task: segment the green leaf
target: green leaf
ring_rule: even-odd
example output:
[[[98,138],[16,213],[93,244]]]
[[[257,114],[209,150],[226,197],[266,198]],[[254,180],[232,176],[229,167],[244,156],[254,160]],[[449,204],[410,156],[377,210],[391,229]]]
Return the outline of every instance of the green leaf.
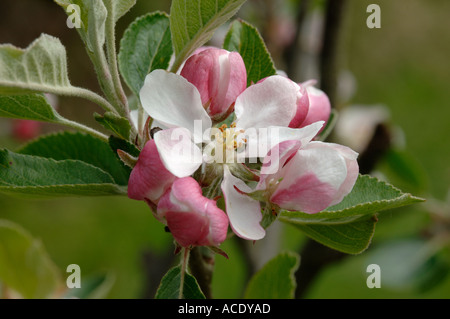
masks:
[[[22,119],[34,120],[48,122],[58,122],[60,118],[59,114],[53,109],[42,94],[27,94],[23,95],[0,95],[0,116],[9,118]]]
[[[393,186],[376,178],[366,175],[360,175],[357,180],[351,192],[345,197],[341,203],[330,207],[323,211],[315,214],[309,214],[301,212],[281,211],[279,218],[284,222],[299,224],[340,224],[353,222],[363,217],[368,218],[381,211],[400,207],[424,201],[424,199],[419,198],[407,193],[404,193]]]
[[[357,254],[365,250],[369,245],[374,232],[375,226],[377,220],[374,215],[381,211],[400,207],[423,201],[423,199],[402,192],[398,189],[390,185],[375,178],[365,175],[360,175],[357,180],[353,189],[343,200],[342,202],[316,214],[309,214],[301,212],[281,211],[279,217],[280,221],[292,224],[301,230],[307,235],[313,239],[329,247],[346,253]]]
[[[89,52],[95,52],[97,48],[103,47],[105,40],[105,25],[108,14],[107,9],[102,1],[98,0],[89,1],[83,0],[56,0],[54,1],[65,10],[69,16],[73,14],[77,15],[78,13],[80,20],[80,28],[76,28],[83,41],[87,46]],[[70,10],[67,10],[70,5],[75,5],[79,7],[79,12],[74,12]]]
[[[293,299],[296,286],[295,273],[298,268],[301,260],[297,254],[287,252],[280,254],[271,260],[252,277],[246,289],[244,297],[247,299]]]
[[[138,18],[127,28],[121,41],[119,56],[119,67],[124,80],[136,96],[139,96],[139,92],[142,87],[147,74],[156,69],[167,69],[173,53],[169,18],[165,13],[154,12]]]
[[[261,36],[256,28],[246,22],[237,20],[233,22],[225,38],[223,48],[229,51],[235,51],[239,52],[243,59],[247,70],[247,79],[248,85],[255,83],[264,78],[276,74],[276,70],[272,59]]]
[[[28,155],[24,155],[11,152],[7,150],[0,150],[0,192],[11,194],[34,196],[54,197],[61,196],[99,196],[124,194],[126,190],[115,183],[111,175],[100,169],[84,162],[76,160],[68,160],[56,161],[52,159]]]
[[[129,168],[123,165],[109,146],[109,144],[91,136],[79,133],[63,132],[41,137],[35,140],[30,142],[17,151],[21,154],[30,155],[53,159],[57,161],[68,160],[78,160],[99,168],[113,177],[115,183],[121,185],[127,185],[130,172]]]
[[[176,266],[168,271],[162,279],[159,287],[155,296],[155,299],[177,299],[179,295],[180,289],[181,270],[181,266]],[[183,295],[184,299],[206,299],[200,288],[195,278],[186,272],[185,276],[183,290]]]
[[[72,88],[68,78],[67,68],[66,53],[65,48],[58,39],[43,33],[39,38],[34,41],[27,49],[21,49],[8,44],[4,45],[0,45],[0,94],[13,94],[31,92],[35,91],[42,92],[48,92],[57,94],[66,92]]]
[[[117,154],[117,150],[121,150],[129,154],[134,157],[138,157],[140,153],[140,150],[134,145],[123,139],[114,136],[110,136],[109,139],[109,145],[115,154]]]
[[[111,19],[113,23],[115,23],[123,16],[136,4],[136,0],[103,0],[103,2],[108,12],[108,19]]]
[[[170,12],[170,25],[172,36],[172,40],[176,57],[172,70],[176,71],[184,60],[188,58],[196,49],[206,43],[213,35],[216,29],[230,19],[239,9],[246,0],[173,0]]]
[[[107,112],[102,115],[98,114],[99,113],[94,113],[94,117],[96,121],[100,123],[102,126],[111,131],[120,137],[128,140],[130,136],[131,125],[127,119],[111,112]]]
[[[9,221],[4,220],[0,220],[0,282],[2,282],[19,294],[24,298],[33,299],[42,299],[52,297],[61,281],[60,273],[48,255],[40,241],[34,238],[20,226]]]
[[[373,218],[365,219],[349,223],[331,225],[315,224],[295,224],[295,226],[309,237],[326,246],[335,250],[349,254],[359,254],[366,250],[369,246],[373,237],[377,220],[374,216]]]

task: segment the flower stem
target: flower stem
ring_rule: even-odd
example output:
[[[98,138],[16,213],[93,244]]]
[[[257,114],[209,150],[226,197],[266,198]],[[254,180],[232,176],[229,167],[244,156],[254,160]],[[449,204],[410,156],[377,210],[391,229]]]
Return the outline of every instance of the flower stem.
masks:
[[[108,142],[108,136],[104,135],[104,134],[82,124],[77,122],[66,119],[67,118],[60,117],[56,123],[62,124],[75,129],[82,132],[89,134],[105,142]]]
[[[187,266],[188,265],[190,249],[186,247],[184,247],[182,251],[181,267],[180,282],[180,286],[178,299],[183,299],[184,283]]]
[[[64,95],[69,95],[76,96],[82,98],[84,98],[98,105],[106,111],[108,112],[117,113],[117,112],[113,106],[105,99],[101,96],[94,92],[80,87],[75,87],[74,89]]]
[[[128,101],[126,96],[121,82],[118,68],[117,55],[115,41],[115,24],[112,19],[108,19],[106,26],[106,48],[108,63],[110,70],[113,85],[118,98],[121,104],[123,111],[124,115],[128,114],[129,110]]]
[[[212,299],[212,293],[211,286],[214,268],[215,255],[213,251],[207,247],[201,246],[197,246],[192,249],[192,253],[189,262],[190,269],[192,274],[196,279],[202,291],[207,299]]]

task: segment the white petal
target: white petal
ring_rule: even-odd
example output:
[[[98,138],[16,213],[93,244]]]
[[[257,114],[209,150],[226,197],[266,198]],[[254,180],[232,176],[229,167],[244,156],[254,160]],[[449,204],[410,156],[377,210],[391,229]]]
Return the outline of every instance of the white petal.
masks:
[[[162,70],[156,70],[147,75],[143,86],[140,92],[140,97],[142,105],[146,112],[154,119],[170,128],[175,127],[185,127],[192,133],[197,143],[201,141],[201,136],[203,131],[211,127],[211,120],[209,116],[202,106],[200,95],[196,87],[181,76]]]
[[[324,123],[322,120],[302,128],[294,128],[275,126],[266,128],[248,129],[242,134],[238,136],[238,142],[241,142],[244,137],[246,140],[246,158],[254,158],[258,157],[262,160],[266,156],[269,151],[279,144],[286,141],[300,141],[302,146],[306,145],[315,137],[322,127]]]
[[[265,235],[265,230],[260,224],[262,217],[261,209],[259,202],[245,195],[240,193],[234,188],[235,186],[243,192],[249,192],[252,190],[243,181],[233,176],[228,167],[224,164],[224,178],[221,187],[225,199],[226,209],[232,230],[240,237],[249,240],[257,240],[262,239]]]
[[[279,185],[280,188],[289,188],[289,185],[295,184],[298,178],[303,175],[312,174],[320,181],[328,184],[337,191],[345,180],[347,175],[347,168],[345,160],[341,154],[333,148],[327,147],[326,143],[317,142],[313,145],[309,144],[299,150],[295,156],[290,161],[287,165],[284,178]]]
[[[235,108],[235,112],[237,119],[236,126],[240,128],[256,128],[272,126],[288,126],[290,122],[296,113],[297,109],[297,101],[300,88],[296,83],[282,76],[276,75],[267,78],[263,81],[249,87],[236,99]]]
[[[191,133],[185,128],[174,128],[170,129],[159,131],[153,136],[162,161],[167,169],[174,175],[180,178],[190,176],[199,168],[202,163],[202,153],[198,146],[193,143]]]

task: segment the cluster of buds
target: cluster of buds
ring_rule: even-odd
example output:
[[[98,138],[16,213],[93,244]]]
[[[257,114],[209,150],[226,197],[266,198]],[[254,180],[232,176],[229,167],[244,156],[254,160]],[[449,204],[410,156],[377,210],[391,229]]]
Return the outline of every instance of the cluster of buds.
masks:
[[[148,74],[140,93],[140,101],[154,128],[159,128],[144,145],[130,176],[127,195],[133,199],[147,201],[157,219],[167,226],[179,247],[204,246],[217,247],[226,239],[229,227],[237,236],[250,240],[259,240],[265,236],[265,230],[281,209],[297,211],[313,214],[339,202],[351,191],[358,175],[357,153],[345,146],[317,141],[316,137],[321,132],[330,115],[330,103],[325,93],[314,87],[314,82],[296,83],[284,76],[276,75],[265,78],[247,87],[247,72],[242,58],[238,53],[214,48],[203,48],[186,60],[179,75],[162,70],[156,70]],[[147,126],[145,130],[153,129]]]

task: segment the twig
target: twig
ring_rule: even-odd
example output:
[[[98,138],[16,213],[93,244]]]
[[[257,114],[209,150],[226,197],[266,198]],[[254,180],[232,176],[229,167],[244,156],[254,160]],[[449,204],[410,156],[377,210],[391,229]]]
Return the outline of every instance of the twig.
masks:
[[[191,255],[189,260],[189,264],[192,275],[195,277],[202,291],[207,299],[212,299],[212,293],[211,286],[214,268],[214,261],[215,256],[213,251],[206,247],[199,246],[192,249],[191,251]]]
[[[283,55],[286,66],[286,71],[290,79],[296,80],[297,74],[297,70],[301,61],[299,61],[299,53],[302,49],[300,43],[300,37],[302,33],[302,29],[304,25],[305,18],[310,6],[311,0],[301,0],[298,6],[296,15],[295,24],[296,26],[294,39],[289,46],[284,49]]]
[[[337,67],[338,59],[338,52],[340,40],[340,34],[342,29],[343,19],[346,7],[347,0],[328,0],[327,4],[323,38],[323,45],[320,60],[320,64],[321,82],[320,80],[321,89],[328,95],[332,107],[336,107],[337,99],[337,91],[338,71]]]

